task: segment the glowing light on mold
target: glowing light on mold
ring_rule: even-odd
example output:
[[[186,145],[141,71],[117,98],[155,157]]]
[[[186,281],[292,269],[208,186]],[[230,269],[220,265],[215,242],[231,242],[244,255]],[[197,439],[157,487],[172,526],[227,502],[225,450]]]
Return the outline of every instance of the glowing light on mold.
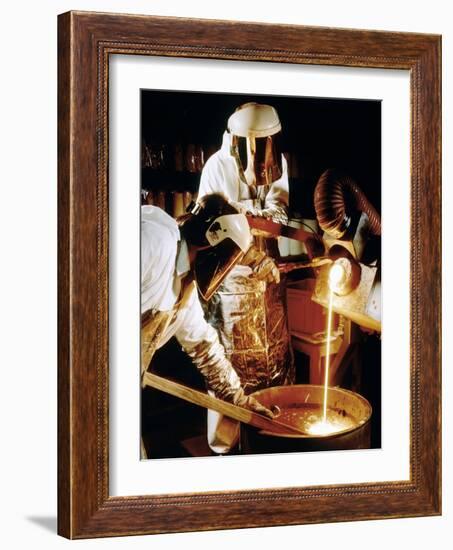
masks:
[[[336,431],[342,430],[337,428],[331,423],[326,420],[322,419],[312,424],[307,428],[307,432],[311,435],[327,435]]]
[[[345,419],[337,418],[335,419],[319,420],[307,426],[306,430],[309,435],[319,436],[333,434],[344,430],[352,427],[351,419]]]
[[[346,275],[346,271],[344,267],[339,263],[334,263],[331,267],[329,271],[328,282],[328,286],[330,290],[336,292],[340,290],[345,283]]]

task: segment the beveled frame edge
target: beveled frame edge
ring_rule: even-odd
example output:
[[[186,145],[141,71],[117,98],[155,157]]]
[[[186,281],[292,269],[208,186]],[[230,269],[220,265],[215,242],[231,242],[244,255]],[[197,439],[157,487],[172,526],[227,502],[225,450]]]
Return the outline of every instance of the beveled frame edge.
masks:
[[[430,515],[441,514],[441,374],[440,369],[441,337],[441,268],[440,83],[441,37],[432,35],[143,16],[69,12],[59,16],[58,107],[58,210],[58,290],[59,294],[58,393],[58,533],[73,538],[218,529]],[[108,59],[111,54],[135,54],[385,68],[410,70],[411,78],[411,420],[410,481],[152,496],[110,497],[108,487]]]

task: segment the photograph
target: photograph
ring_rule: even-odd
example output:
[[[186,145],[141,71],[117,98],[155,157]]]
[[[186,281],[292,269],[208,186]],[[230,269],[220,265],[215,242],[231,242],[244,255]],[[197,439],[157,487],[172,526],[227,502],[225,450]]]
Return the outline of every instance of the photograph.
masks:
[[[453,145],[453,29],[449,1],[360,3],[356,0],[308,2],[90,0],[16,1],[3,4],[1,113],[2,249],[2,375],[1,539],[4,550],[252,550],[309,549],[386,550],[402,544],[412,550],[452,550],[453,521],[453,403],[448,390],[453,387],[453,340],[447,332],[453,321],[453,219],[453,155],[445,154]]]
[[[389,24],[384,30],[325,21],[324,9],[319,20],[250,20],[115,13],[70,10],[58,16],[58,501],[57,530],[62,537],[75,539],[284,526],[324,524],[344,522],[434,516],[442,514],[441,242],[441,35],[422,20],[417,31]]]
[[[140,89],[140,150],[141,185],[137,189],[141,226],[141,429],[140,456],[141,460],[223,456],[381,448],[381,202],[382,124],[381,101],[368,99],[220,93]]]

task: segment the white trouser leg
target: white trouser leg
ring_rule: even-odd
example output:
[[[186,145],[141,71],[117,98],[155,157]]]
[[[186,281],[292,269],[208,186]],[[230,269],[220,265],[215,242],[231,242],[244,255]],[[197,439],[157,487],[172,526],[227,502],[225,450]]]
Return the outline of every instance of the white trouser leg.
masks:
[[[226,454],[236,445],[239,439],[240,427],[240,423],[228,417],[214,411],[208,409],[207,414],[207,437],[209,446],[216,454]]]

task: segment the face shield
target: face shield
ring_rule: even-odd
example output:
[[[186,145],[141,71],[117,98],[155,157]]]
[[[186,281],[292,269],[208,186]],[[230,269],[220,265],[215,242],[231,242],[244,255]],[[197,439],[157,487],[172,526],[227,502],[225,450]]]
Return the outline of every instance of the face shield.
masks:
[[[206,238],[210,246],[197,252],[194,267],[194,275],[198,289],[204,300],[208,301],[232,268],[240,261],[251,245],[252,239],[246,216],[242,214],[221,215],[213,221],[206,232]]]
[[[282,177],[282,155],[280,143],[281,139],[281,124],[276,110],[272,106],[253,103],[249,103],[240,107],[228,120],[228,130],[232,136],[231,153],[235,159],[242,179],[249,185],[269,185]]]

